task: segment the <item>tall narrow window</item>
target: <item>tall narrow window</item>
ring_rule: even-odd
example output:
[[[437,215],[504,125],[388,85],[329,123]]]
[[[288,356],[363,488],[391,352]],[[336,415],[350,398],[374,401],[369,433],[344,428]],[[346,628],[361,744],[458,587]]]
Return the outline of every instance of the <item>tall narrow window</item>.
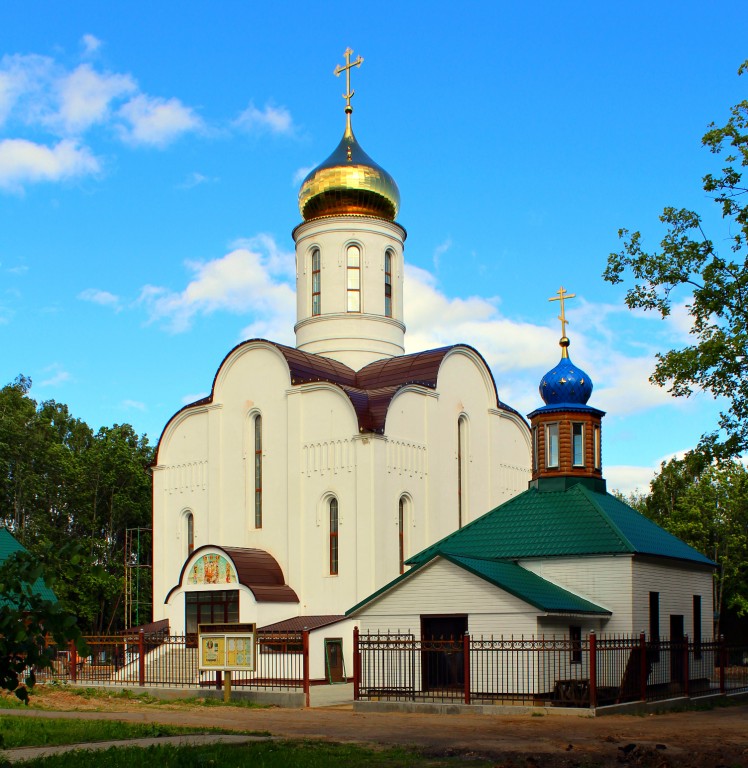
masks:
[[[194,550],[194,517],[192,512],[189,512],[186,516],[186,529],[187,551],[188,557]]]
[[[585,463],[584,460],[584,425],[581,423],[572,423],[572,462],[574,467],[583,467]]]
[[[532,451],[533,471],[537,471],[538,467],[538,451],[539,447],[538,442],[538,429],[535,425],[532,429],[533,448]]]
[[[329,551],[330,575],[337,575],[339,566],[338,557],[339,552],[338,547],[338,503],[337,499],[333,498],[329,500]]]
[[[385,274],[384,279],[385,317],[392,317],[392,251],[388,250],[385,252],[384,271]]]
[[[321,312],[321,263],[320,250],[316,247],[312,252],[312,315],[317,317]]]
[[[660,622],[659,611],[660,609],[659,592],[649,591],[649,631],[650,657],[653,662],[659,662],[660,658],[659,651]]]
[[[405,518],[406,514],[406,501],[405,497],[401,497],[399,501],[398,520],[399,559],[399,572],[404,574],[405,554],[405,528],[406,522]]]
[[[575,664],[580,664],[582,661],[582,627],[578,625],[569,625],[570,649],[570,663]]]
[[[693,595],[693,628],[692,635],[694,646],[694,659],[701,659],[702,643],[702,610],[701,595]]]
[[[546,466],[549,468],[558,468],[559,464],[559,428],[558,424],[549,424],[546,428]]]
[[[467,446],[467,420],[464,416],[459,418],[458,423],[458,454],[457,458],[458,470],[458,527],[461,528],[465,522],[466,514],[466,476]]]
[[[595,469],[601,469],[601,441],[600,426],[595,424],[594,429],[594,455]]]
[[[259,414],[254,418],[254,468],[255,490],[254,500],[255,504],[255,528],[262,528],[262,420]]]
[[[360,248],[354,244],[347,247],[347,312],[361,312],[361,286],[360,265],[361,255]]]

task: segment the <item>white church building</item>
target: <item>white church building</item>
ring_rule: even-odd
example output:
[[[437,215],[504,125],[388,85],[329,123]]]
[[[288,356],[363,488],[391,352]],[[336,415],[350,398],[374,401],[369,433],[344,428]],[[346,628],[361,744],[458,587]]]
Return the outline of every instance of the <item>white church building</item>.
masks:
[[[351,129],[350,68],[356,65],[347,53],[346,125],[343,138],[331,156],[305,178],[298,195],[302,221],[295,229],[297,312],[295,349],[262,338],[244,341],[227,354],[215,375],[210,395],[179,410],[163,429],[153,467],[154,620],[168,618],[173,633],[196,632],[200,622],[253,621],[260,627],[308,628],[343,640],[347,657],[353,622],[342,615],[404,572],[406,560],[526,489],[531,476],[531,431],[524,418],[500,400],[492,373],[478,350],[463,344],[404,355],[407,311],[403,299],[405,229],[396,221],[400,201],[396,181],[362,150]]]

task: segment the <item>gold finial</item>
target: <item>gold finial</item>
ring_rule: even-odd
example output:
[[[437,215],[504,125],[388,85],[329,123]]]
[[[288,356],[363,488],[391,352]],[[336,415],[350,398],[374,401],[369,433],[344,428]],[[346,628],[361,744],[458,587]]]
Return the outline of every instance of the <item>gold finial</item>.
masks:
[[[347,48],[343,55],[346,60],[346,64],[337,66],[334,71],[336,77],[345,71],[346,75],[346,92],[342,95],[346,102],[345,110],[347,117],[347,126],[350,130],[350,116],[352,112],[351,99],[356,92],[351,88],[350,76],[350,72],[353,67],[360,67],[363,62],[363,58],[359,55],[355,61],[349,60],[353,53],[352,49]]]
[[[558,292],[558,296],[552,297],[548,301],[560,301],[561,314],[557,317],[561,321],[562,333],[562,337],[559,343],[562,348],[562,358],[568,358],[568,347],[570,342],[566,334],[566,326],[569,322],[565,316],[565,299],[576,298],[576,295],[567,293],[565,288],[562,286]]]

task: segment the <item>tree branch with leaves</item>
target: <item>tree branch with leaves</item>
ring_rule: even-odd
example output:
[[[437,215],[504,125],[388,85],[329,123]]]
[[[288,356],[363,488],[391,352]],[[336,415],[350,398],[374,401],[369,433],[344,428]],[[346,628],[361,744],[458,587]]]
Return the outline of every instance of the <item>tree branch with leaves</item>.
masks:
[[[666,207],[659,219],[667,228],[658,252],[644,250],[640,233],[621,228],[619,235],[624,244],[620,252],[610,254],[603,277],[614,285],[633,279],[624,299],[629,308],[657,312],[664,318],[672,312],[674,297],[684,294],[691,320],[692,345],[658,354],[656,366],[650,380],[679,397],[701,390],[725,399],[727,407],[721,414],[716,429],[702,437],[699,448],[718,458],[740,455],[748,448],[748,189],[743,182],[743,170],[748,164],[748,99],[732,107],[728,122],[722,128],[711,124],[701,143],[716,155],[724,155],[725,165],[719,174],[707,174],[702,181],[703,188],[719,206],[728,230],[724,254],[704,231],[700,214],[683,208]],[[747,60],[738,70],[739,76],[748,71]]]

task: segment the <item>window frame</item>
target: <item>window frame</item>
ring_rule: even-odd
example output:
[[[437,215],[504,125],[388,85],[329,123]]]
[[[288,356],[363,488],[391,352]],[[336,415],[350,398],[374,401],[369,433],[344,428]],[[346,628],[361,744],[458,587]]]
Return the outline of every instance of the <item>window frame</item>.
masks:
[[[545,465],[547,469],[559,469],[560,464],[559,425],[558,421],[545,424]],[[552,452],[555,447],[555,463],[552,463]]]
[[[263,526],[263,498],[262,475],[263,471],[262,446],[262,417],[259,413],[254,416],[253,422],[254,468],[254,524],[255,529],[261,529]]]
[[[581,625],[569,625],[569,637],[570,641],[569,656],[570,664],[582,664],[582,629]]]
[[[331,497],[328,502],[329,546],[329,575],[334,576],[339,575],[339,505],[336,497]]]
[[[393,317],[392,300],[392,263],[394,254],[391,249],[386,249],[384,259],[384,313],[386,317]]]
[[[586,466],[585,459],[585,424],[582,422],[571,422],[571,449],[572,467],[577,468],[583,468]],[[577,447],[579,450],[579,461],[577,461]]]
[[[188,511],[185,516],[187,548],[187,557],[191,556],[195,549],[194,530],[194,515],[192,511]]]
[[[312,251],[311,256],[311,316],[319,316],[321,313],[321,253],[319,248],[315,247]]]
[[[361,306],[361,268],[362,250],[360,246],[354,243],[350,243],[346,248],[346,311],[349,313],[359,313],[362,311]],[[356,254],[356,263],[352,265],[351,258],[354,253]],[[354,284],[352,288],[352,281]]]
[[[401,496],[398,503],[398,540],[399,562],[399,573],[402,574],[405,572],[405,533],[407,510],[407,500],[405,496]]]

